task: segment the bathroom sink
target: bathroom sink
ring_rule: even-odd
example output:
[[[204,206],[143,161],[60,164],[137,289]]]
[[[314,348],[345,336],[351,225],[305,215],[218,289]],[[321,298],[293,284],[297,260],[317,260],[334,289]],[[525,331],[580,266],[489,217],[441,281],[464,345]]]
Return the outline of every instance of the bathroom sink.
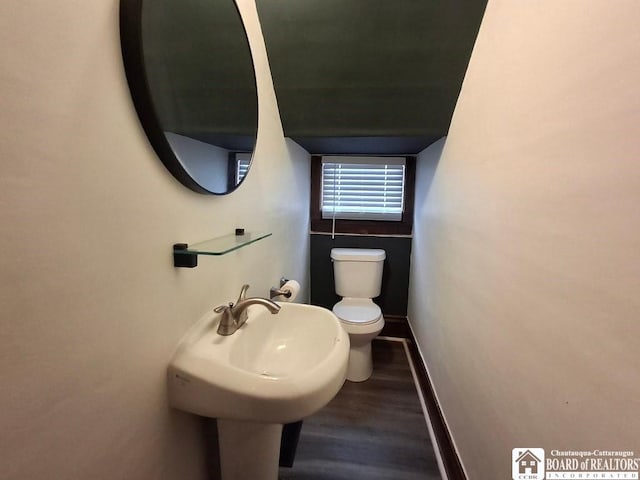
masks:
[[[345,379],[349,352],[349,340],[339,321],[331,311],[320,307],[282,302],[280,313],[272,314],[260,305],[249,306],[247,323],[230,336],[221,336],[216,331],[221,315],[206,315],[190,330],[180,344],[168,368],[169,399],[172,406],[185,411],[208,417],[231,420],[281,424],[299,420],[314,413],[328,403],[340,389]]]

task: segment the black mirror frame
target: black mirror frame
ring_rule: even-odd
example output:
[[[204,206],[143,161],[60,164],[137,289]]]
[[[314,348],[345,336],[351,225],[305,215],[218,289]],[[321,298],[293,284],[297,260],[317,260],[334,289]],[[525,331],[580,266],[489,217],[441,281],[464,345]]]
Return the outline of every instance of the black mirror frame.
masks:
[[[163,131],[151,96],[148,79],[144,63],[144,55],[142,37],[142,12],[144,0],[120,0],[119,17],[121,48],[125,73],[134,105],[143,128],[154,150],[164,165],[177,180],[192,191],[202,194],[225,195],[233,192],[243,183],[244,178],[232,189],[222,192],[216,192],[208,190],[198,183],[185,169],[176,156]],[[233,2],[242,24],[245,35],[245,39],[252,63],[257,97],[257,82],[253,54],[251,50],[246,29],[235,0],[229,0]],[[256,96],[257,121],[256,128],[256,140],[259,121],[259,103]]]

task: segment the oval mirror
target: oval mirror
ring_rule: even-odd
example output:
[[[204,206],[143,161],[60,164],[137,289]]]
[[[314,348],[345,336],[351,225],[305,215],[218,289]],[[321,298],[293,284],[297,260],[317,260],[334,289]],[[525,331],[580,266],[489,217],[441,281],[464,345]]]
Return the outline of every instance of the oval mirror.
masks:
[[[182,184],[199,193],[224,194],[234,191],[247,174],[256,140],[258,110],[255,74],[247,36],[234,0],[121,0],[120,9],[121,42],[126,75],[137,112],[151,144],[165,166]]]

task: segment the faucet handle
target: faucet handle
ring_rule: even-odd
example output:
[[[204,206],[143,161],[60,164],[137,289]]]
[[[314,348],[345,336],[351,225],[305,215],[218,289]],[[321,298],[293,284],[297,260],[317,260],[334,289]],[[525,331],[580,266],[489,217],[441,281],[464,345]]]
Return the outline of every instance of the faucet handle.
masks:
[[[249,284],[244,284],[241,288],[241,290],[238,298],[236,302],[236,305],[242,301],[246,299],[246,293],[250,286]]]
[[[225,305],[221,305],[213,309],[215,310],[212,310],[216,313],[221,313],[228,310],[232,308],[234,304],[231,302],[229,302],[229,303]]]

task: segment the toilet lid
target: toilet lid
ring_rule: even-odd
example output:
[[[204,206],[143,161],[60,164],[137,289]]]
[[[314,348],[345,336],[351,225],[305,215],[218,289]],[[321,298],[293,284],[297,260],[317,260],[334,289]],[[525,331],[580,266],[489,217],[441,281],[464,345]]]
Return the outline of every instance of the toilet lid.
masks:
[[[381,308],[369,299],[344,299],[333,306],[333,313],[342,321],[346,323],[363,325],[376,322],[381,317]]]

